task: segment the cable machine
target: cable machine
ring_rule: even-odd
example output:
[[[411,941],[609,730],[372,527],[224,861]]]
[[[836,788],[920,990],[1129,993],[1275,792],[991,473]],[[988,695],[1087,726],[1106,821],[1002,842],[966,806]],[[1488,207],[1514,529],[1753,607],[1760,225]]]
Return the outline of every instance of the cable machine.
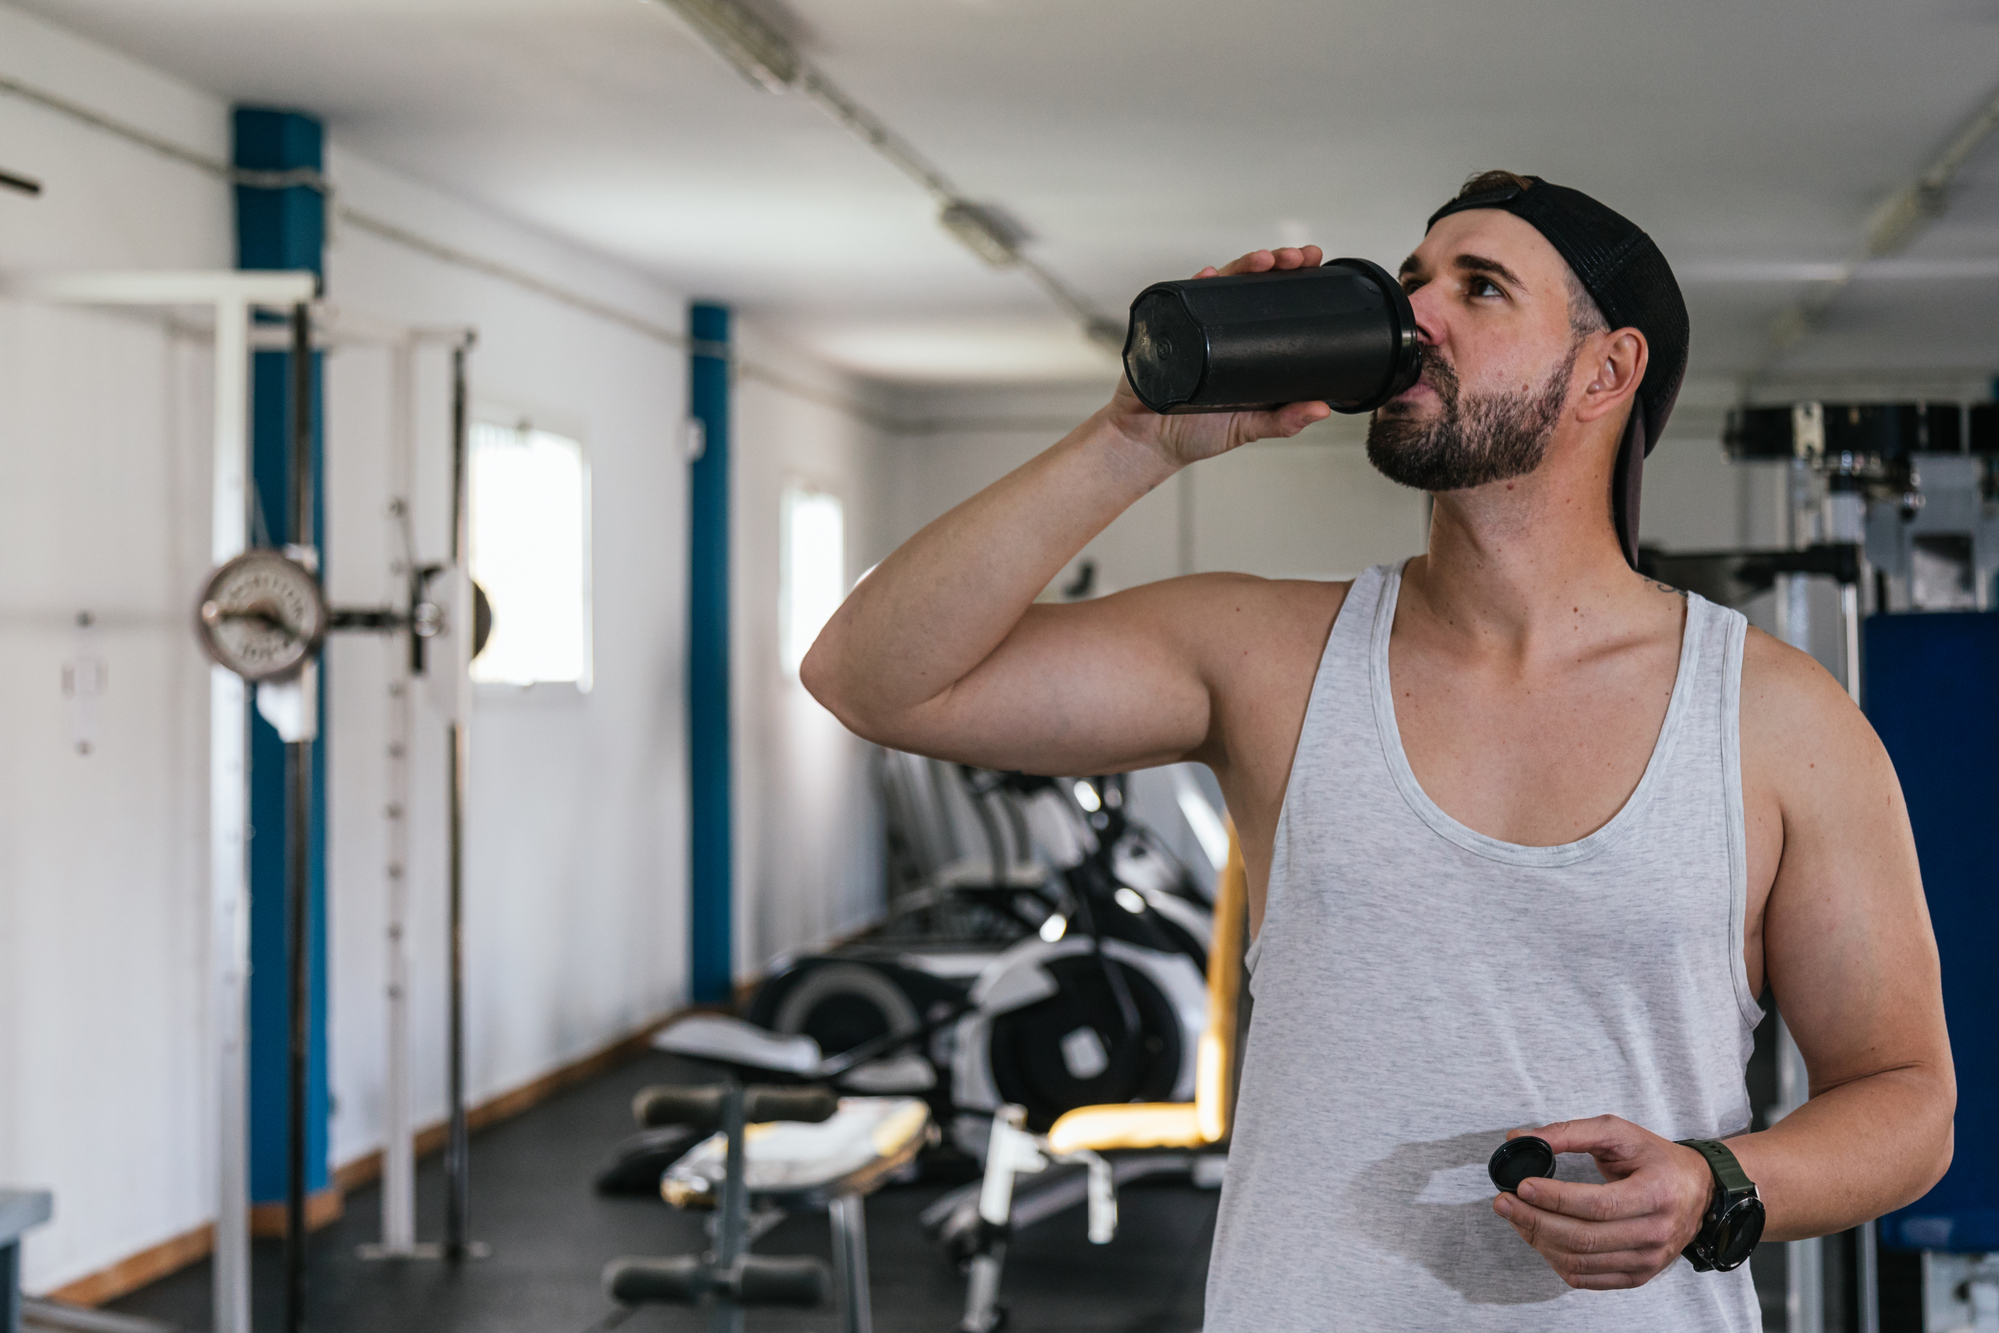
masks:
[[[1963,818],[1942,818],[1944,806],[1993,787],[1988,754],[1970,763],[1963,747],[1999,731],[1999,709],[1985,701],[1999,660],[1999,634],[1994,632],[1994,572],[1999,569],[1999,403],[1806,401],[1788,405],[1737,409],[1729,416],[1723,443],[1735,461],[1782,466],[1787,548],[1676,553],[1641,549],[1640,569],[1661,580],[1733,606],[1774,591],[1779,638],[1806,652],[1830,647],[1844,685],[1883,737],[1904,784],[1941,950],[1962,1094],[1958,1123],[1994,1113],[1972,1090],[1999,1085],[1980,1073],[1990,1062],[1968,1059],[1968,1043],[1992,1026],[1966,1018],[1991,1012],[1992,996],[1957,994],[1985,971],[1952,967],[1951,951],[1990,937],[1983,904],[1999,855],[1980,841],[1990,803]],[[1880,1333],[1882,1247],[1923,1252],[1925,1327],[1999,1331],[1999,1269],[1966,1255],[1999,1248],[1999,1228],[1983,1218],[1999,1215],[1999,1165],[1965,1149],[1989,1136],[1959,1133],[1959,1162],[1926,1200],[1843,1236],[1789,1242],[1785,1250],[1788,1326],[1794,1333],[1824,1333],[1830,1327]],[[1810,1092],[1806,1064],[1779,1017],[1775,1119],[1805,1103]],[[1829,646],[1816,623],[1813,580],[1832,584],[1834,632]],[[1988,873],[1969,873],[1982,857]]]

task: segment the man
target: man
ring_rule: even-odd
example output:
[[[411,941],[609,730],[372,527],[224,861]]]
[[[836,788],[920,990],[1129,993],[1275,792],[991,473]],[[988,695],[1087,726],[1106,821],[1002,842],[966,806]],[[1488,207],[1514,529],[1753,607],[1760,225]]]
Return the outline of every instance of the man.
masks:
[[[1122,385],[1108,406],[1047,452],[928,526],[857,587],[804,663],[806,684],[854,730],[882,744],[968,762],[1048,773],[1097,773],[1193,759],[1213,767],[1238,826],[1251,876],[1254,1014],[1208,1289],[1209,1333],[1308,1329],[1754,1329],[1761,1323],[1747,1268],[1700,1272],[1681,1252],[1718,1242],[1710,1205],[1754,1182],[1773,1242],[1842,1230],[1921,1196],[1949,1164],[1954,1087],[1934,949],[1900,788],[1883,749],[1847,695],[1806,656],[1752,631],[1738,614],[1645,580],[1633,570],[1642,461],[1669,414],[1686,361],[1686,312],[1667,263],[1642,231],[1588,196],[1531,178],[1488,172],[1440,210],[1401,272],[1426,350],[1421,382],[1375,413],[1368,456],[1387,475],[1435,496],[1427,554],[1345,584],[1196,575],[1077,605],[1035,605],[1035,594],[1119,512],[1181,468],[1258,438],[1289,436],[1328,413],[1320,402],[1225,416],[1154,416]],[[1806,1058],[1812,1098],[1778,1125],[1754,1134],[1742,1074],[1767,983]],[[1557,1175],[1494,1194],[1486,1157],[1523,1125],[1563,1155]],[[1227,273],[1317,265],[1319,249],[1244,255]]]

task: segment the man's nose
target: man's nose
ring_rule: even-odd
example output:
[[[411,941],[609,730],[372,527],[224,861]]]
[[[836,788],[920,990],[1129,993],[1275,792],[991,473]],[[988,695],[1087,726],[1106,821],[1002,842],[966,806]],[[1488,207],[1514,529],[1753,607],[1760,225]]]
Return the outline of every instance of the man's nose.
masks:
[[[1440,345],[1444,334],[1443,305],[1442,297],[1434,283],[1425,283],[1409,293],[1409,299],[1417,324],[1420,343],[1426,347]]]

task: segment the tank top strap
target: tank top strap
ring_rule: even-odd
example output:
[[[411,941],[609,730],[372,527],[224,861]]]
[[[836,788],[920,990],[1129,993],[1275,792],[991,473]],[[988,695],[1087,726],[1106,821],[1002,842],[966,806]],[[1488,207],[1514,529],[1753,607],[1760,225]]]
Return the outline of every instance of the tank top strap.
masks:
[[[1398,566],[1371,566],[1355,578],[1331,628],[1316,673],[1298,743],[1301,754],[1331,724],[1337,712],[1354,707],[1354,701],[1365,698],[1369,683],[1370,655],[1377,617],[1381,613],[1385,592],[1396,575]]]
[[[1276,830],[1269,884],[1274,896],[1286,881],[1291,857],[1291,810],[1300,799],[1312,800],[1301,788],[1312,783],[1323,766],[1318,756],[1339,751],[1343,733],[1351,730],[1351,719],[1367,710],[1372,636],[1386,586],[1399,566],[1373,566],[1355,577],[1329,632],[1315,674],[1297,741]],[[1262,932],[1249,942],[1244,962],[1253,979],[1263,947]]]
[[[1753,1027],[1764,1016],[1758,997],[1751,992],[1740,943],[1744,936],[1748,903],[1747,837],[1740,741],[1741,685],[1748,622],[1745,614],[1688,592],[1689,625],[1699,616],[1703,627],[1694,723],[1703,753],[1714,757],[1708,767],[1688,766],[1690,773],[1712,774],[1703,785],[1716,804],[1726,837],[1730,940],[1737,943],[1731,954],[1731,977],[1737,1006],[1746,1023]]]
[[[1399,565],[1376,565],[1368,568],[1355,578],[1333,626],[1328,643],[1328,661],[1356,658],[1364,663],[1369,649],[1377,614],[1390,580],[1399,577]]]

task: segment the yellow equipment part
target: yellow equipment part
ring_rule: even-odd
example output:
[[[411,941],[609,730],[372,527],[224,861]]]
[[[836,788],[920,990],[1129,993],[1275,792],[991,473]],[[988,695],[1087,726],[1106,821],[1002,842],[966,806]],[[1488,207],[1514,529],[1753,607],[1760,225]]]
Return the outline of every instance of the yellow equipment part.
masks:
[[[1059,1118],[1046,1135],[1051,1150],[1059,1154],[1085,1149],[1095,1151],[1156,1148],[1198,1148],[1221,1141],[1227,1136],[1247,920],[1246,872],[1236,831],[1229,820],[1229,857],[1216,886],[1213,935],[1208,960],[1208,1021],[1197,1050],[1196,1100],[1191,1103],[1142,1103],[1097,1105],[1073,1109]]]

